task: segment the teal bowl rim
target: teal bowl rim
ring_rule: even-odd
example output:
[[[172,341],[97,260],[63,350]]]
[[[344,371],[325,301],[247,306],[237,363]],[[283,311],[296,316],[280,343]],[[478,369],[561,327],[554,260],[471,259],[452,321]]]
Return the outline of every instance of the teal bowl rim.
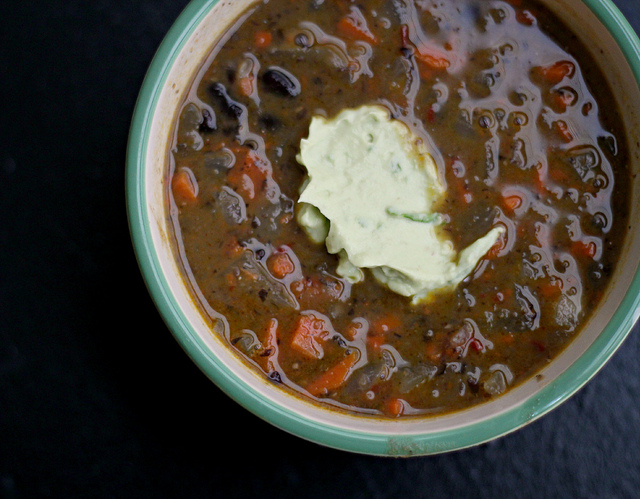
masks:
[[[631,286],[604,330],[582,355],[557,378],[521,404],[486,420],[451,429],[431,433],[394,436],[348,430],[315,421],[281,407],[248,387],[214,355],[198,335],[192,330],[171,292],[152,242],[151,232],[147,219],[144,174],[151,120],[169,72],[183,46],[206,15],[218,0],[192,0],[185,8],[168,32],[154,56],[142,85],[132,119],[126,157],[126,197],[129,228],[138,264],[149,292],[167,326],[189,357],[223,392],[255,415],[288,432],[313,442],[337,449],[370,455],[393,456],[425,455],[453,451],[480,444],[505,435],[544,415],[570,397],[595,375],[615,352],[632,329],[640,314],[640,270],[636,270]],[[636,81],[640,83],[640,42],[635,32],[611,0],[582,0],[614,37],[632,69]]]

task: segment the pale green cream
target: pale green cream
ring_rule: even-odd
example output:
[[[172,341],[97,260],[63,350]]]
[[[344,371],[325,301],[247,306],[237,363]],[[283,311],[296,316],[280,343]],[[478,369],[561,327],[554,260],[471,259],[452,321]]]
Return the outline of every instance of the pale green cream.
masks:
[[[438,228],[444,221],[432,208],[446,193],[438,176],[435,162],[419,138],[402,123],[389,117],[388,111],[378,106],[365,106],[344,111],[330,121],[318,116],[312,119],[308,138],[301,141],[298,161],[307,168],[308,175],[301,191],[296,219],[314,242],[325,243],[329,252],[341,256],[337,273],[353,282],[365,279],[362,269],[369,268],[377,280],[399,294],[412,297],[415,303],[428,299],[434,292],[452,288],[470,274],[484,254],[494,245],[504,228],[497,226],[458,254],[450,241],[444,238]]]

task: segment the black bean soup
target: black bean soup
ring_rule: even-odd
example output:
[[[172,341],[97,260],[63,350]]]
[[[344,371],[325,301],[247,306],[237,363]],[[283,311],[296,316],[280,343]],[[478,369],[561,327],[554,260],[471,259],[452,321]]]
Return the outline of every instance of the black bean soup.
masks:
[[[167,199],[179,262],[213,329],[235,352],[272,382],[304,398],[342,410],[391,418],[449,412],[490,400],[538,373],[573,340],[604,294],[625,238],[630,200],[627,144],[617,105],[603,75],[581,43],[550,11],[534,0],[372,0],[365,2],[330,0],[270,0],[254,4],[201,69],[185,99],[177,122],[167,170]],[[442,210],[448,221],[443,229],[460,250],[499,224],[507,230],[461,285],[427,303],[417,305],[385,288],[369,275],[354,285],[336,275],[337,257],[311,241],[296,222],[297,199],[306,170],[295,159],[313,116],[332,117],[344,109],[377,103],[426,139],[447,185]]]

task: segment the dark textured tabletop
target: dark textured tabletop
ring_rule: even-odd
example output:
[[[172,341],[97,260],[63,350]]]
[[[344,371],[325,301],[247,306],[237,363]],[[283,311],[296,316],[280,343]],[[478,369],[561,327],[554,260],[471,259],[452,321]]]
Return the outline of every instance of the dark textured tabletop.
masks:
[[[145,71],[165,33],[188,1],[184,0],[60,0],[6,2],[0,13],[0,497],[459,497],[640,497],[640,331],[637,326],[618,353],[590,383],[561,407],[513,434],[472,449],[432,457],[397,459],[361,456],[322,447],[296,438],[257,419],[221,393],[187,358],[165,326],[150,299],[139,272],[129,239],[124,200],[124,162],[129,123]],[[640,30],[640,0],[615,0],[636,30]]]

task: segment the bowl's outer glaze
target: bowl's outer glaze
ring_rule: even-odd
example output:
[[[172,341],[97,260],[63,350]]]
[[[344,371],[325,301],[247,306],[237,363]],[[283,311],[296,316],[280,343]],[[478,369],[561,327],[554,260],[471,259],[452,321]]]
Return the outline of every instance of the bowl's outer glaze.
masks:
[[[200,369],[228,395],[256,415],[287,431],[314,442],[343,450],[376,455],[399,456],[424,455],[455,450],[485,442],[513,431],[536,419],[566,400],[596,374],[621,344],[640,315],[640,225],[636,222],[626,242],[624,257],[614,276],[614,283],[598,312],[572,344],[544,370],[540,382],[534,378],[491,402],[449,415],[415,420],[386,421],[338,413],[301,400],[274,386],[245,365],[211,330],[198,305],[194,302],[175,261],[164,201],[165,175],[171,134],[178,111],[195,74],[211,54],[211,47],[226,36],[230,28],[252,1],[193,0],[182,13],[161,44],[144,81],[132,121],[127,158],[127,205],[131,234],[141,271],[151,295],[167,325],[179,343]],[[567,22],[589,47],[598,62],[608,68],[606,74],[619,102],[627,128],[634,176],[632,221],[640,221],[640,124],[640,42],[622,15],[609,0],[546,0],[547,4]]]

